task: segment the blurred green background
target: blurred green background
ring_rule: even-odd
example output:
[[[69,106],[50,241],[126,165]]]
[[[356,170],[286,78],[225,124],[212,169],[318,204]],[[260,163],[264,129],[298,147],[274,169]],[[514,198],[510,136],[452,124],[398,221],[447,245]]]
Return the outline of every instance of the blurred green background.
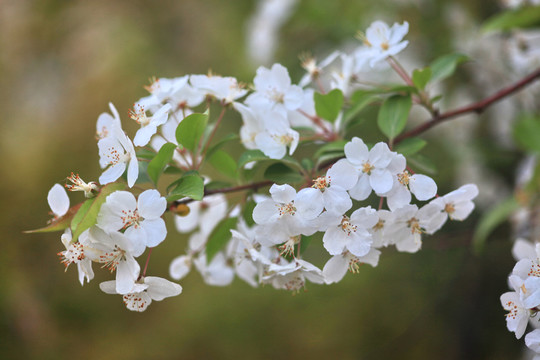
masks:
[[[516,359],[523,344],[507,331],[499,296],[507,290],[506,278],[512,267],[510,228],[501,226],[480,255],[474,255],[469,244],[480,210],[465,222],[448,224],[438,235],[425,238],[422,251],[414,255],[385,250],[376,269],[365,265],[359,275],[347,275],[343,282],[330,286],[308,285],[308,292],[295,295],[267,287],[255,289],[238,280],[226,288],[207,287],[195,271],[182,281],[183,295],[152,304],[142,315],[125,310],[120,297],[100,292],[98,283],[111,277],[96,269],[96,279],[81,288],[74,266],[66,272],[55,253],[64,250],[57,234],[22,234],[23,230],[42,227],[49,218],[46,195],[53,183],[62,182],[72,170],[86,180],[96,179],[100,173],[95,135],[95,120],[113,101],[124,119],[130,105],[146,93],[143,87],[151,76],[168,77],[211,71],[250,83],[257,67],[246,56],[246,25],[258,6],[256,1],[191,0],[171,1],[116,1],[8,0],[0,2],[0,146],[3,163],[0,172],[1,209],[0,294],[0,359],[236,359],[301,358],[324,359]],[[317,0],[299,1],[280,31],[274,60],[289,67],[294,82],[302,76],[297,55],[306,50],[320,56],[354,43],[353,35],[377,19],[411,23],[408,38],[415,45],[404,52],[424,65],[435,57],[453,51],[457,32],[463,33],[463,16],[473,32],[480,22],[501,9],[495,1]],[[477,148],[477,160],[499,175],[503,189],[511,189],[514,169],[521,153],[498,144],[491,133],[478,125],[472,147]],[[456,187],[457,158],[452,157],[453,146],[440,140],[426,152],[439,166],[439,173],[435,178],[443,193]],[[171,229],[166,242],[154,251],[149,271],[154,275],[167,276],[169,262],[185,248],[186,239]],[[476,98],[497,89],[476,86],[464,67],[448,85],[448,95],[455,84],[464,84]],[[485,59],[468,66],[468,71],[482,71]],[[477,123],[490,123],[487,113]],[[325,260],[315,261],[321,268]]]

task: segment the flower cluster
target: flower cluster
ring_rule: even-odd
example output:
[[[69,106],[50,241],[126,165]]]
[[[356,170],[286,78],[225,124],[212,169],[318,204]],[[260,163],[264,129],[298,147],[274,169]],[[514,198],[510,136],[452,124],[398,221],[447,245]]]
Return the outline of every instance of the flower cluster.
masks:
[[[258,68],[251,87],[247,87],[234,78],[210,74],[154,79],[147,88],[149,95],[137,100],[127,115],[141,126],[132,139],[124,132],[119,111],[110,103],[110,112],[99,115],[96,128],[99,163],[103,171],[98,182],[85,183],[78,175],[70,175],[66,188],[71,191],[83,191],[87,200],[72,207],[66,192],[58,183],[49,191],[48,200],[54,216],[46,230],[64,230],[61,240],[66,249],[58,254],[66,268],[73,263],[77,265],[81,285],[94,279],[93,262],[115,274],[115,279],[99,284],[104,293],[122,295],[127,308],[134,311],[144,311],[152,301],[180,294],[183,287],[165,279],[146,275],[147,265],[143,270],[136,259],[147,252],[146,266],[153,249],[168,237],[164,213],[169,210],[179,233],[191,233],[185,253],[175,258],[170,265],[170,277],[179,281],[195,268],[207,284],[219,286],[229,285],[236,275],[253,287],[263,284],[296,292],[304,288],[307,282],[331,284],[341,280],[347,271],[358,272],[361,264],[377,265],[382,248],[393,246],[399,251],[414,253],[421,248],[423,234],[434,234],[448,220],[463,220],[472,212],[478,189],[471,183],[443,196],[437,196],[437,185],[430,176],[415,173],[408,165],[405,156],[392,149],[396,137],[405,125],[412,102],[433,109],[425,93],[425,85],[404,94],[401,88],[389,96],[386,90],[369,99],[374,103],[383,103],[378,122],[381,130],[390,140],[370,146],[347,131],[353,116],[344,112],[354,106],[356,90],[366,91],[363,75],[384,70],[387,63],[409,84],[410,80],[394,57],[407,46],[408,23],[388,25],[377,20],[359,37],[363,43],[350,54],[335,52],[318,65],[313,58],[304,58],[303,65],[307,73],[298,85],[292,83],[288,70],[280,64]],[[215,142],[214,136],[228,109],[243,119],[238,134]],[[303,250],[311,243],[318,243],[330,257],[321,269],[304,258]],[[216,190],[205,173],[207,164],[236,181],[235,185]],[[238,138],[247,151],[236,160],[220,147]],[[292,157],[304,144],[320,148],[311,158],[298,161]],[[156,188],[161,175],[178,175],[162,195]],[[250,190],[239,204],[231,204],[225,193]],[[208,125],[210,104],[221,107],[220,116]],[[251,182],[258,169],[264,172],[265,181]],[[365,204],[375,196],[380,200],[378,209]],[[252,191],[269,185],[269,197]],[[390,107],[399,116],[384,116]],[[395,122],[397,118],[405,120],[402,125]]]

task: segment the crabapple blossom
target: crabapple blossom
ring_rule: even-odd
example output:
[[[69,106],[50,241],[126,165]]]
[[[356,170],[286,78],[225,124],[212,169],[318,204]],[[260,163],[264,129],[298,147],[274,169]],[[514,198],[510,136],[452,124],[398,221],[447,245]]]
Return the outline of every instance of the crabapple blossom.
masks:
[[[385,23],[381,21],[374,21],[367,29],[365,35],[361,35],[364,44],[370,51],[369,55],[370,59],[369,64],[372,67],[378,62],[390,56],[396,55],[404,49],[408,45],[408,41],[402,41],[403,37],[408,33],[409,27],[408,21],[402,24],[394,23],[391,28]]]
[[[177,230],[182,233],[187,233],[199,228],[203,234],[210,234],[216,225],[226,216],[228,206],[226,198],[223,194],[215,194],[217,195],[207,196],[202,201],[192,202],[188,204],[189,212],[184,216],[175,216],[174,219]]]
[[[82,180],[78,174],[71,174],[67,179],[73,183],[71,184],[66,184],[65,187],[70,191],[83,191],[86,198],[92,197],[92,192],[98,190],[97,183],[93,182],[86,183]]]
[[[182,291],[182,287],[178,284],[174,283],[159,277],[146,276],[148,277],[141,277],[130,292],[126,294],[122,294],[124,303],[128,309],[132,311],[143,312],[151,304],[152,300],[156,301],[160,301],[168,297],[180,295]],[[107,294],[117,294],[115,281],[108,281],[100,283],[100,289]]]
[[[255,92],[248,96],[245,102],[248,106],[260,109],[264,111],[274,109],[279,111],[294,110],[298,109],[302,104],[303,99],[302,88],[296,85],[292,85],[287,69],[281,65],[276,63],[269,69],[262,66],[258,68],[254,80]]]
[[[247,90],[240,84],[238,82],[236,78],[232,77],[224,77],[213,75],[191,75],[190,80],[192,86],[202,93],[216,98],[225,104],[229,104],[242,97],[247,94]]]
[[[218,286],[225,286],[230,284],[234,278],[234,271],[228,264],[225,255],[221,252],[220,252],[207,264],[207,258],[205,253],[201,253],[200,256],[194,259],[193,263],[202,276],[204,281],[209,285]]]
[[[474,208],[474,204],[472,201],[478,194],[478,187],[474,184],[467,184],[445,195],[432,200],[430,203],[436,206],[440,209],[438,216],[439,225],[435,226],[437,231],[445,223],[448,217],[452,220],[457,220],[461,221],[468,217]]]
[[[342,280],[348,270],[354,273],[359,273],[359,264],[365,263],[375,267],[377,266],[381,252],[377,249],[371,248],[369,252],[364,256],[358,257],[352,254],[348,251],[346,251],[341,254],[332,256],[325,265],[322,270],[326,284],[336,283]]]
[[[387,169],[396,153],[391,152],[387,145],[381,142],[376,144],[370,151],[360,138],[354,137],[351,141],[345,145],[344,149],[347,160],[354,166],[358,175],[358,180],[355,186],[349,192],[352,198],[356,200],[364,200],[369,196],[372,190],[378,193],[382,194],[391,190],[393,183],[392,173]]]
[[[81,234],[81,240],[76,242],[72,242],[72,234],[71,229],[67,228],[61,237],[61,241],[67,250],[62,251],[57,254],[62,260],[61,262],[66,266],[66,272],[70,264],[74,263],[77,265],[79,281],[84,286],[84,279],[88,282],[94,278],[94,273],[92,267],[92,261],[87,255],[89,249],[84,244],[83,236]]]
[[[525,332],[527,324],[529,319],[530,311],[523,305],[517,292],[505,292],[500,298],[501,303],[504,309],[508,311],[506,318],[507,327],[509,331],[514,332],[517,339],[521,338]]]
[[[112,126],[110,135],[99,140],[98,144],[100,159],[100,166],[106,169],[99,178],[99,182],[103,185],[116,181],[124,172],[127,167],[127,174],[128,186],[132,187],[137,179],[139,173],[137,156],[132,142],[123,131],[120,126]]]
[[[133,141],[134,146],[143,146],[147,145],[151,138],[157,131],[157,127],[166,123],[168,119],[168,113],[171,109],[171,104],[166,104],[160,108],[150,117],[147,116],[144,106],[139,104],[134,104],[134,110],[130,110],[129,113],[130,118],[136,121],[141,127],[137,132]]]
[[[145,191],[139,195],[138,199],[135,199],[134,195],[126,191],[117,191],[109,195],[102,206],[97,218],[97,226],[108,232],[123,230],[125,235],[133,241],[148,247],[155,247],[165,239],[167,232],[164,221],[161,217],[167,206],[165,198],[161,197],[158,191],[153,189]]]
[[[536,329],[529,333],[525,336],[525,345],[537,354],[540,354],[540,329]]]
[[[96,137],[98,140],[103,139],[113,134],[113,127],[121,127],[120,117],[117,110],[112,103],[109,103],[109,107],[113,116],[107,113],[103,113],[99,115],[96,125]]]
[[[306,280],[318,284],[324,283],[324,277],[321,270],[312,264],[302,259],[294,259],[290,262],[286,262],[283,258],[282,260],[285,264],[271,263],[266,270],[262,280],[263,283],[271,283],[274,288],[279,289],[283,289],[291,291],[298,291],[302,288],[305,288],[305,284]]]

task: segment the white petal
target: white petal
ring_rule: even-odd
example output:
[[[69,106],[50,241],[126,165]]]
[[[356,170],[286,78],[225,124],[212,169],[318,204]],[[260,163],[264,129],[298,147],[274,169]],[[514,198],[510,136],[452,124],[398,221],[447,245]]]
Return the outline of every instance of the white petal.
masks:
[[[120,261],[117,267],[116,272],[116,292],[119,294],[127,294],[132,292],[136,280],[139,275],[140,267],[133,257],[128,255],[129,256],[125,256],[125,261]]]
[[[106,169],[99,178],[99,180],[100,184],[104,185],[115,181],[123,174],[126,168],[126,164],[122,162],[113,165]]]
[[[341,255],[338,255],[331,257],[325,265],[322,271],[325,278],[326,284],[336,283],[342,280],[346,273],[348,268],[348,260]]]
[[[322,200],[322,196],[321,192],[317,189],[311,188],[306,188],[299,191],[296,197],[294,204],[297,210],[296,215],[306,220],[310,220],[314,219],[322,212],[324,208],[324,204]]]
[[[138,209],[139,213],[143,218],[148,219],[153,219],[158,218],[166,211],[167,202],[165,198],[161,196],[157,190],[151,189],[145,191],[139,195],[137,203],[138,203]]]
[[[163,219],[160,218],[156,219],[152,219],[143,221],[140,226],[145,231],[147,235],[146,246],[149,247],[154,247],[158,245],[166,238],[167,232],[165,223]]]
[[[437,186],[434,180],[427,176],[420,174],[415,174],[410,177],[409,186],[411,191],[415,196],[418,200],[423,201],[428,200],[435,196],[437,192]]]
[[[48,193],[47,200],[50,207],[53,213],[58,217],[65,215],[69,209],[70,202],[66,190],[59,184],[55,184]]]
[[[372,188],[370,184],[369,178],[366,174],[361,174],[359,177],[357,184],[351,189],[349,191],[350,196],[354,199],[359,201],[364,200],[371,194]]]
[[[178,284],[159,277],[149,277],[144,277],[144,282],[149,285],[147,292],[153,300],[160,301],[167,297],[176,296],[182,293],[182,287]]]
[[[330,178],[331,186],[337,185],[341,187],[346,190],[350,189],[357,183],[359,172],[347,159],[341,159],[332,166],[328,171],[326,175]]]
[[[392,189],[393,183],[393,178],[389,170],[385,169],[374,169],[369,177],[369,181],[370,185],[374,191],[380,194],[386,193]]]
[[[139,172],[138,161],[135,154],[133,153],[130,161],[129,161],[127,177],[128,185],[131,189],[135,183],[138,177]]]
[[[183,278],[190,272],[192,263],[191,257],[186,255],[181,255],[183,256],[176,257],[171,263],[169,267],[169,273],[172,278],[176,280],[179,280]]]

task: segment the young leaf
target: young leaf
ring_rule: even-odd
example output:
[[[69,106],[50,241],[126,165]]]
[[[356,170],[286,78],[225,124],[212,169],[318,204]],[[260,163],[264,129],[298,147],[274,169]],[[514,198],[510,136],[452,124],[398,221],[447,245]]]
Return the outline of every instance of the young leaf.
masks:
[[[24,231],[24,233],[34,233],[51,232],[60,231],[64,230],[69,227],[75,215],[83,203],[80,203],[70,208],[67,213],[63,216],[50,222],[47,226],[33,230]]]
[[[315,109],[318,116],[322,118],[331,122],[335,121],[343,105],[344,99],[343,93],[339,89],[335,89],[326,94],[322,94],[315,91],[314,95]]]
[[[283,163],[276,163],[271,165],[265,170],[264,174],[264,178],[272,181],[278,183],[294,183],[302,181],[304,179],[303,176]]]
[[[344,124],[347,124],[353,119],[365,108],[371,104],[380,100],[380,97],[375,95],[363,92],[357,92],[352,95],[350,101],[352,105],[344,112],[343,119]]]
[[[432,74],[432,70],[428,67],[426,67],[426,68],[414,70],[412,76],[412,80],[415,86],[420,90],[424,90],[426,85],[430,81]]]
[[[510,10],[496,15],[490,18],[483,24],[482,29],[483,31],[504,30],[509,30],[517,28],[524,28],[536,26],[540,24],[540,6],[525,6]]]
[[[407,157],[416,153],[422,149],[427,143],[426,141],[420,138],[408,138],[396,145],[394,150],[403,155]]]
[[[237,165],[235,161],[229,154],[224,151],[220,150],[215,150],[211,156],[207,158],[208,162],[217,170],[229,177],[233,178],[237,178],[238,172]]]
[[[231,141],[239,139],[239,135],[232,133],[227,135],[222,138],[208,149],[206,156],[209,157],[216,151],[222,147],[222,146]]]
[[[267,160],[269,159],[262,151],[258,150],[247,150],[239,157],[238,164],[238,168],[241,168],[246,164],[253,161]]]
[[[171,160],[173,156],[174,152],[177,147],[174,143],[165,143],[160,149],[158,153],[149,163],[147,168],[147,172],[151,180],[156,184],[157,184],[160,175],[165,167]]]
[[[116,191],[125,189],[125,185],[121,183],[111,183],[102,187],[96,197],[86,200],[81,206],[74,217],[71,223],[72,237],[72,241],[76,241],[82,232],[94,225],[97,221],[97,217],[102,205],[106,200],[107,196]]]
[[[386,99],[379,110],[377,122],[380,130],[390,139],[392,139],[401,133],[406,125],[410,109],[412,105],[412,101],[410,96],[395,95]]]
[[[197,200],[201,200],[204,195],[204,181],[198,173],[194,172],[191,172],[186,174],[176,182],[175,181],[176,185],[167,197],[167,201],[174,201],[180,199],[184,197],[188,197]]]
[[[479,253],[483,248],[488,237],[495,229],[498,226],[508,219],[511,215],[521,207],[513,196],[503,201],[502,201],[489,211],[483,215],[478,224],[473,237],[473,248],[476,253]]]
[[[188,116],[181,121],[176,130],[176,138],[178,143],[193,152],[197,147],[199,143],[207,125],[208,119],[208,114],[195,113]]]
[[[432,82],[439,81],[443,80],[449,77],[454,73],[456,68],[459,64],[469,60],[469,57],[463,54],[457,53],[453,53],[438,58],[432,62],[430,66],[432,73],[431,80]]]
[[[515,125],[513,131],[513,135],[516,142],[526,150],[535,152],[540,154],[540,119],[536,117],[530,115],[526,115],[521,117]]]
[[[207,263],[210,263],[214,257],[227,243],[232,236],[230,230],[235,228],[238,220],[238,218],[235,217],[231,218],[227,218],[221,221],[214,229],[210,235],[207,243],[206,248]]]
[[[242,216],[248,226],[253,226],[255,223],[252,217],[253,211],[256,205],[255,201],[251,200],[247,202],[246,203],[242,212]]]

